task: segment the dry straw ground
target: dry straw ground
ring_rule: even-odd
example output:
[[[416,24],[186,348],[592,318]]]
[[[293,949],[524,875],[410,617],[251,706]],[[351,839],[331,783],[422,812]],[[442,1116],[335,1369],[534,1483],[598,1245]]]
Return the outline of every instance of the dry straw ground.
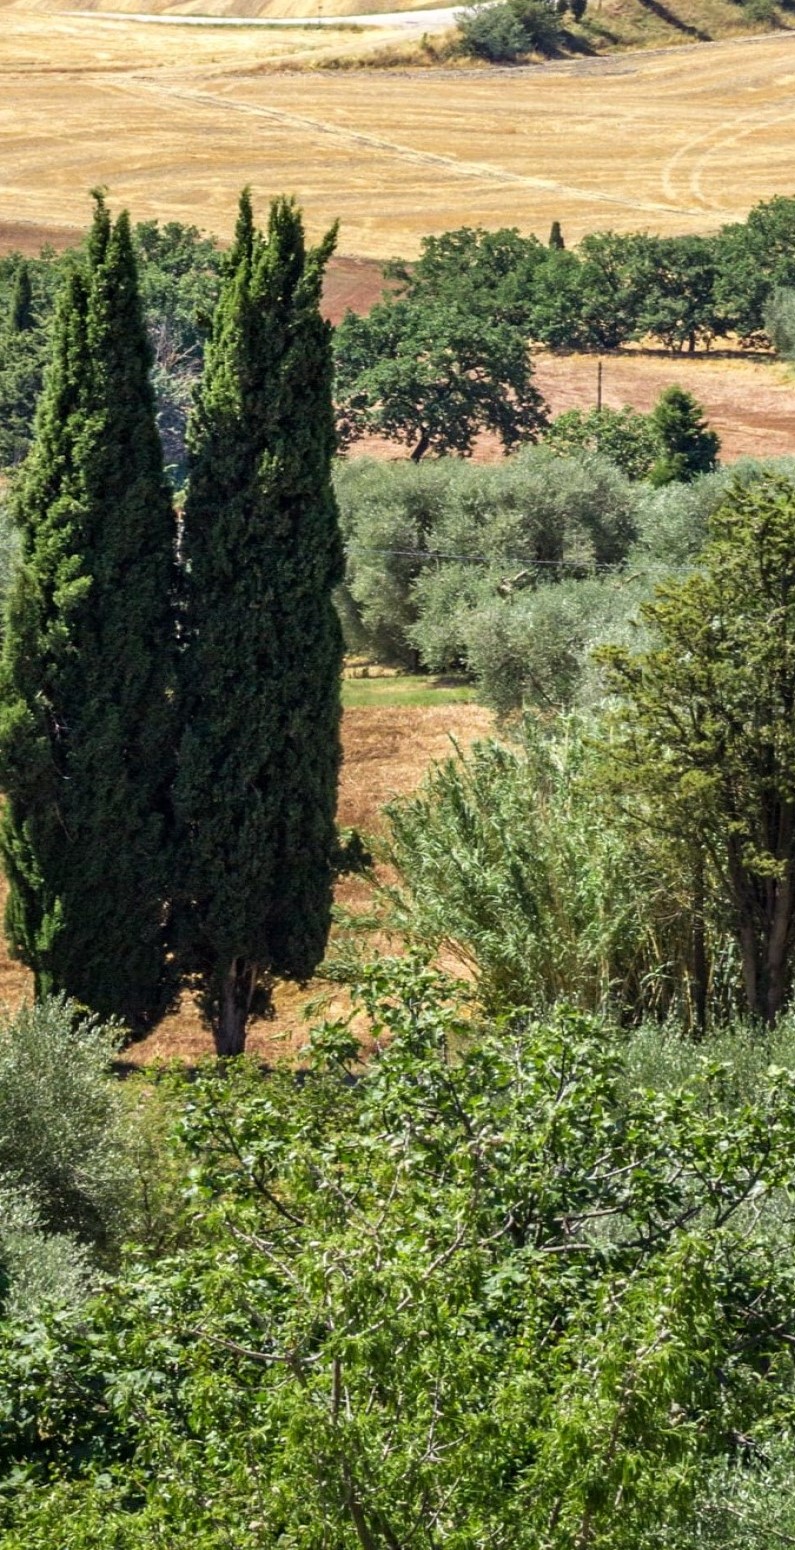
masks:
[[[249,181],[260,203],[277,191],[297,193],[314,234],[340,217],[342,253],[374,257],[415,253],[422,235],[462,224],[512,224],[544,234],[558,217],[570,242],[596,228],[704,231],[743,214],[760,198],[792,190],[792,136],[795,123],[795,33],[568,62],[511,71],[305,72],[273,69],[281,62],[326,55],[345,37],[347,48],[370,46],[370,34],[171,27],[21,9],[11,0],[0,0],[0,131],[3,143],[0,222],[27,223],[39,234],[84,226],[89,188],[102,183],[138,217],[187,219],[226,237],[231,229],[237,190]]]

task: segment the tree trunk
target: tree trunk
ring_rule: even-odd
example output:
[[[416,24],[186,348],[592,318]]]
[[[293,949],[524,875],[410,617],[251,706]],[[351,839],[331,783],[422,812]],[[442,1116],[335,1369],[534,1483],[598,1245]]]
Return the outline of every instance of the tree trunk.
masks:
[[[743,979],[749,1013],[753,1017],[763,1017],[764,1013],[759,992],[759,982],[755,934],[752,923],[747,920],[741,920],[738,931]]]
[[[418,463],[427,451],[430,445],[430,437],[427,430],[424,426],[421,430],[419,440],[411,451],[410,458],[414,463]]]
[[[248,1019],[259,965],[242,957],[233,960],[223,984],[214,1034],[217,1053],[222,1059],[242,1054],[244,1050]]]
[[[793,883],[792,864],[774,892],[775,901],[767,939],[765,972],[766,988],[764,1013],[768,1026],[773,1026],[783,1008],[788,987],[788,964],[792,932],[793,910]]]
[[[708,999],[708,966],[706,945],[704,860],[701,851],[696,851],[694,862],[694,874],[693,885],[694,891],[692,937],[692,993],[696,1034],[700,1039],[706,1035]]]

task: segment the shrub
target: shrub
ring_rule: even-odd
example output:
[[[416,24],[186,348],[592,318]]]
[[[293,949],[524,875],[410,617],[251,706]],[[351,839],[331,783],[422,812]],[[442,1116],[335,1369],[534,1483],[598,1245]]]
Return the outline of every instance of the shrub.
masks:
[[[350,647],[370,649],[377,657],[414,664],[418,650],[424,665],[438,669],[459,664],[464,640],[459,624],[471,608],[511,597],[516,583],[588,572],[595,565],[621,565],[634,538],[636,495],[628,481],[606,459],[586,453],[557,460],[547,448],[528,448],[490,468],[449,459],[417,466],[410,463],[382,464],[363,459],[339,464],[335,480],[347,553],[347,573],[339,604]],[[461,587],[458,597],[448,571],[452,566]]]
[[[90,1256],[71,1234],[47,1232],[35,1207],[22,1189],[0,1184],[0,1312],[4,1317],[32,1319],[44,1305],[74,1306],[82,1302],[92,1288],[93,1278]]]
[[[789,286],[783,287],[779,286],[773,290],[764,311],[764,327],[776,351],[785,358],[792,358],[795,354],[795,288]]]
[[[553,421],[544,437],[544,443],[560,455],[571,455],[583,450],[599,453],[617,466],[631,480],[642,480],[646,478],[661,450],[658,435],[650,417],[625,406],[620,410],[605,408],[586,412],[576,409],[565,411]]]
[[[106,1251],[118,1241],[129,1215],[129,1169],[121,1091],[108,1070],[120,1043],[120,1031],[91,1017],[80,1018],[74,1005],[58,997],[24,1008],[0,1024],[0,1179],[23,1193],[33,1215],[30,1223],[51,1232],[67,1232]]]
[[[526,51],[525,35],[514,5],[507,3],[473,5],[458,16],[458,24],[463,52],[496,63],[513,63]]]
[[[551,55],[557,51],[564,32],[554,5],[545,0],[504,0],[504,3],[472,5],[458,15],[458,24],[463,52],[498,63],[511,63],[530,51]]]
[[[444,947],[476,974],[480,996],[491,1009],[510,1004],[549,1005],[561,996],[591,1010],[611,1010],[628,1019],[666,1015],[676,1009],[687,1023],[692,1019],[691,934],[693,895],[690,874],[675,846],[626,821],[619,808],[600,792],[600,769],[590,743],[588,723],[568,718],[547,733],[531,718],[518,748],[488,741],[434,769],[416,795],[390,803],[390,859],[401,881],[390,895],[394,924],[412,939]],[[709,918],[710,960],[723,965],[727,939],[721,920]]]

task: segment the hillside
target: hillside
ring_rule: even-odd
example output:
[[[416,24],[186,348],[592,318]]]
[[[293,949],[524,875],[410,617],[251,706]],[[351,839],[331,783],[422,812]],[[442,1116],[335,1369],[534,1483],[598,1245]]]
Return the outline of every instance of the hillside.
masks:
[[[567,243],[597,229],[702,232],[743,217],[755,201],[791,191],[795,32],[509,71],[315,72],[311,75],[276,68],[302,49],[332,49],[334,31],[191,28],[188,48],[182,29],[24,11],[0,1],[5,152],[0,219],[46,238],[87,222],[89,188],[103,183],[135,218],[178,218],[228,238],[238,189],[248,182],[259,202],[286,189],[300,197],[313,238],[339,217],[341,253],[378,259],[416,254],[422,235],[463,225],[515,225],[545,237],[554,218],[562,221]]]
[[[598,52],[616,48],[657,47],[690,41],[712,41],[794,25],[790,4],[765,0],[691,0],[591,0],[585,26],[574,30]],[[436,7],[437,0],[336,0],[150,0],[86,0],[78,9],[91,12],[112,12],[252,18],[343,17],[399,11],[420,11]],[[27,0],[22,8],[72,12],[78,8],[70,0]]]

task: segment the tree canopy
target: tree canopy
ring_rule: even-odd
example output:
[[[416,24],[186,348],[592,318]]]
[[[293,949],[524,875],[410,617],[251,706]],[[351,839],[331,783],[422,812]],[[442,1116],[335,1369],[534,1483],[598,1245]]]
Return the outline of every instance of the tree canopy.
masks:
[[[86,265],[73,270],[64,286],[55,323],[53,353],[37,418],[36,439],[13,502],[21,537],[21,560],[12,586],[0,674],[0,767],[5,797],[1,845],[10,886],[6,919],[13,947],[34,972],[38,993],[62,989],[82,1003],[140,1029],[162,1011],[171,991],[165,952],[168,794],[173,770],[175,636],[173,615],[175,520],[164,470],[149,376],[151,357],[141,309],[129,222],[124,212],[114,223],[98,197]]]
[[[184,721],[176,794],[182,857],[182,958],[197,983],[221,1053],[241,1051],[250,1010],[267,1007],[270,976],[280,972],[305,981],[323,956],[329,927],[339,746],[341,637],[331,593],[342,576],[342,552],[330,471],[335,439],[331,389],[331,329],[319,314],[320,286],[336,232],[307,252],[300,212],[286,199],[273,202],[265,237],[254,226],[249,196],[244,194],[190,434],[190,478],[182,541],[185,582],[182,666]]]

